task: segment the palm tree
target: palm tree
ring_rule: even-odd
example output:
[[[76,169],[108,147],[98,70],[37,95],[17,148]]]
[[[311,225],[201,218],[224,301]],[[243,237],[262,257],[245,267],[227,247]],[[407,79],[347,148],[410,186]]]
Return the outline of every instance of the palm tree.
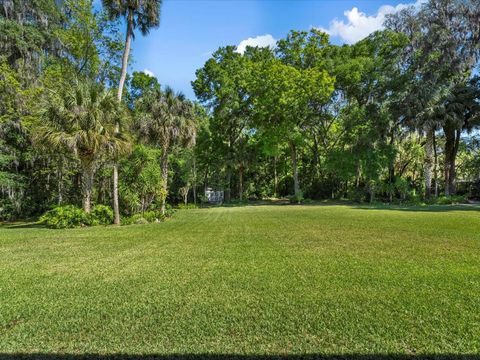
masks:
[[[168,157],[172,149],[176,146],[189,146],[195,143],[196,131],[197,127],[193,110],[193,105],[190,101],[186,100],[184,95],[180,93],[175,93],[171,88],[167,88],[164,92],[155,91],[151,91],[139,100],[139,107],[142,111],[140,116],[136,120],[136,127],[142,139],[154,146],[159,146],[162,150],[162,155],[160,161],[161,172],[162,172],[164,194],[168,193]],[[161,210],[163,215],[165,212],[165,195],[162,200]]]
[[[71,152],[80,164],[82,179],[83,208],[88,214],[91,209],[91,204],[94,176],[98,161],[101,156],[114,150],[124,149],[128,147],[128,142],[116,135],[115,130],[115,124],[120,115],[118,103],[113,94],[92,81],[77,82],[73,86],[59,92],[51,92],[42,117],[42,123],[37,131],[36,141],[42,146],[47,146],[62,151]]]
[[[420,133],[425,134],[425,140],[424,144],[425,154],[424,162],[423,166],[425,191],[424,198],[429,199],[432,194],[432,179],[434,178],[435,158],[435,132],[442,124],[442,118],[437,115],[443,106],[443,102],[445,98],[449,93],[449,88],[442,88],[435,90],[426,82],[416,83],[411,93],[407,95],[407,101],[405,104],[406,116],[409,121],[410,125],[417,129]]]
[[[134,36],[134,31],[137,27],[144,36],[148,34],[151,28],[155,28],[159,26],[160,22],[160,9],[162,0],[102,0],[103,7],[106,9],[111,19],[125,18],[127,27],[126,32],[125,45],[122,60],[121,74],[117,94],[117,100],[121,103],[125,80],[126,80],[128,61],[130,50],[131,41]],[[118,195],[118,162],[115,158],[113,169],[113,190],[114,220],[114,224],[120,224],[120,217]],[[116,132],[120,132],[120,124],[116,123]]]

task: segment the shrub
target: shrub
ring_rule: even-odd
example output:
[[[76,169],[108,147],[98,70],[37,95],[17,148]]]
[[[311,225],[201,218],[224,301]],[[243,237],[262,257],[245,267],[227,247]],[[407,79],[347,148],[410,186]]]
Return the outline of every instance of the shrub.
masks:
[[[113,223],[114,217],[113,211],[109,206],[101,205],[95,205],[92,210],[90,216],[92,223],[91,225],[109,225]]]
[[[158,222],[162,219],[162,216],[160,212],[154,211],[147,211],[142,214],[144,219],[149,223]]]
[[[145,211],[147,212],[135,214],[129,217],[126,217],[122,218],[122,225],[141,224],[145,224],[150,223],[159,222],[164,220],[166,216],[162,216],[160,212],[158,211]]]
[[[47,211],[44,215],[40,217],[39,222],[41,224],[43,224],[50,228],[60,229],[67,228],[71,228],[90,225],[92,224],[92,218],[81,209],[75,206],[71,205],[56,207],[51,210]]]
[[[298,191],[300,192],[296,195],[292,195],[287,197],[290,202],[290,203],[295,204],[301,203],[304,199],[303,193],[302,191]]]
[[[467,199],[463,196],[457,195],[454,195],[450,196],[441,196],[434,200],[434,203],[440,205],[460,204],[467,203]]]
[[[176,210],[169,204],[166,204],[166,209],[165,214],[162,218],[161,220],[165,220],[163,219],[166,218],[172,217]]]
[[[141,214],[135,214],[131,216],[125,216],[121,217],[121,224],[124,225],[130,225],[135,223],[138,219],[142,217]]]
[[[146,218],[141,217],[138,217],[134,222],[134,224],[147,224],[150,222],[145,219]]]

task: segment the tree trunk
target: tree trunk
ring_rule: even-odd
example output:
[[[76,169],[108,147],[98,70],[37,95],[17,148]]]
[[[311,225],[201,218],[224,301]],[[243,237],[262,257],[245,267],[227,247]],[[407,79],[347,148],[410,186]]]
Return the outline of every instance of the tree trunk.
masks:
[[[392,203],[395,191],[395,157],[393,157],[390,159],[388,172],[389,176],[389,203]],[[393,148],[395,144],[395,133],[393,129],[390,134],[390,140],[389,145]]]
[[[59,162],[58,168],[57,171],[57,175],[58,203],[57,201],[58,206],[61,206],[63,202],[63,159],[61,158]]]
[[[163,190],[161,206],[161,214],[165,216],[166,208],[166,200],[168,188],[168,147],[165,147],[162,152],[161,161],[161,165],[160,163],[161,168],[162,178],[162,190]]]
[[[455,195],[456,191],[456,186],[455,182],[456,174],[456,156],[459,144],[460,136],[460,130],[455,129],[451,124],[447,124],[444,126],[445,140],[445,161],[444,170],[445,192],[445,196]]]
[[[455,141],[452,158],[451,162],[449,179],[450,183],[450,193],[455,196],[457,190],[456,185],[456,159],[459,147],[460,138],[461,134],[461,130],[457,129],[455,133],[456,134]]]
[[[204,179],[204,196],[207,191],[208,187],[208,177],[209,171],[208,164],[205,168]]]
[[[243,176],[244,170],[243,161],[240,165],[239,172],[239,200],[242,201],[243,199]]]
[[[277,197],[278,195],[278,182],[277,165],[277,158],[278,157],[274,156],[274,197]]]
[[[298,199],[300,194],[300,190],[298,174],[297,154],[297,150],[296,145],[292,142],[290,142],[291,151],[292,163],[293,170],[294,190],[294,196]],[[300,199],[298,202],[300,203]]]
[[[133,30],[132,26],[133,20],[133,10],[129,9],[127,20],[127,29],[124,50],[122,60],[121,76],[119,82],[119,86],[117,92],[117,99],[120,103],[122,99],[123,90],[126,78],[131,41]]]
[[[320,170],[320,158],[318,146],[318,142],[317,138],[315,134],[313,134],[313,165],[314,169],[313,174],[314,172],[314,178],[312,182],[316,182],[319,178]]]
[[[230,202],[232,197],[232,175],[234,163],[234,150],[233,148],[235,140],[232,129],[230,129],[230,133],[229,137],[228,148],[227,157],[228,155],[227,162],[227,172],[226,176],[227,188],[225,192],[225,202]]]
[[[231,200],[231,183],[232,171],[230,161],[229,162],[227,165],[227,177],[226,181],[227,185],[227,188],[225,192],[225,202],[230,202]]]
[[[370,181],[368,187],[369,197],[369,202],[372,203],[375,201],[375,188],[372,181]]]
[[[438,190],[439,186],[438,185],[438,176],[437,172],[438,168],[438,157],[436,144],[436,140],[435,131],[433,134],[433,141],[434,161],[434,168],[433,173],[434,177],[435,189],[434,195],[435,193],[435,197],[438,197]]]
[[[197,177],[196,160],[195,153],[193,153],[193,190],[192,188],[193,194],[194,204],[198,203],[197,202],[196,188],[197,186]]]
[[[355,178],[355,186],[357,190],[360,186],[361,170],[361,166],[360,159],[358,159],[357,162]]]
[[[93,186],[94,176],[94,171],[95,171],[93,162],[88,162],[83,164],[82,168],[82,188],[83,208],[86,213],[91,213],[91,203]]]
[[[123,90],[126,78],[127,72],[129,54],[130,50],[131,40],[133,29],[133,11],[129,9],[127,20],[127,28],[124,51],[123,53],[122,62],[121,75],[117,92],[117,99],[120,104],[122,99]],[[120,216],[118,187],[118,154],[116,154],[114,159],[113,170],[113,196],[114,218],[114,224],[119,225],[121,220],[120,221]],[[118,134],[120,131],[120,125],[117,120],[115,128],[115,132]]]
[[[432,127],[428,127],[426,130],[425,154],[424,165],[425,192],[425,199],[430,199],[432,192],[432,185],[434,158],[434,130]]]
[[[120,219],[119,204],[118,187],[119,189],[118,180],[118,163],[116,157],[114,162],[113,169],[113,197],[114,219],[114,224],[116,225],[120,225],[121,220]]]

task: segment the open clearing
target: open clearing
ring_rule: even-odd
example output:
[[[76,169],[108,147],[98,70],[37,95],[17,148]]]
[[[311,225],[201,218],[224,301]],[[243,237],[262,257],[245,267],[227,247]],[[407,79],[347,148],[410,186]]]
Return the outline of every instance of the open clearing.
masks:
[[[0,227],[0,353],[143,354],[480,354],[480,210],[474,207],[386,208],[324,205],[320,206],[252,206],[178,211],[172,220],[159,224],[56,230],[24,226]]]

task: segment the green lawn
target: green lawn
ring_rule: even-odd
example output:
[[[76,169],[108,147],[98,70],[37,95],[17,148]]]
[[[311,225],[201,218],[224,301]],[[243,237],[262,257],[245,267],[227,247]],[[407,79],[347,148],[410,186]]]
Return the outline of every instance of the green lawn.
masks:
[[[321,206],[252,206],[178,211],[172,220],[161,224],[55,230],[24,226],[0,227],[0,357],[9,353],[172,354],[457,354],[480,355],[480,210],[473,207],[443,207],[392,209],[325,205]]]

